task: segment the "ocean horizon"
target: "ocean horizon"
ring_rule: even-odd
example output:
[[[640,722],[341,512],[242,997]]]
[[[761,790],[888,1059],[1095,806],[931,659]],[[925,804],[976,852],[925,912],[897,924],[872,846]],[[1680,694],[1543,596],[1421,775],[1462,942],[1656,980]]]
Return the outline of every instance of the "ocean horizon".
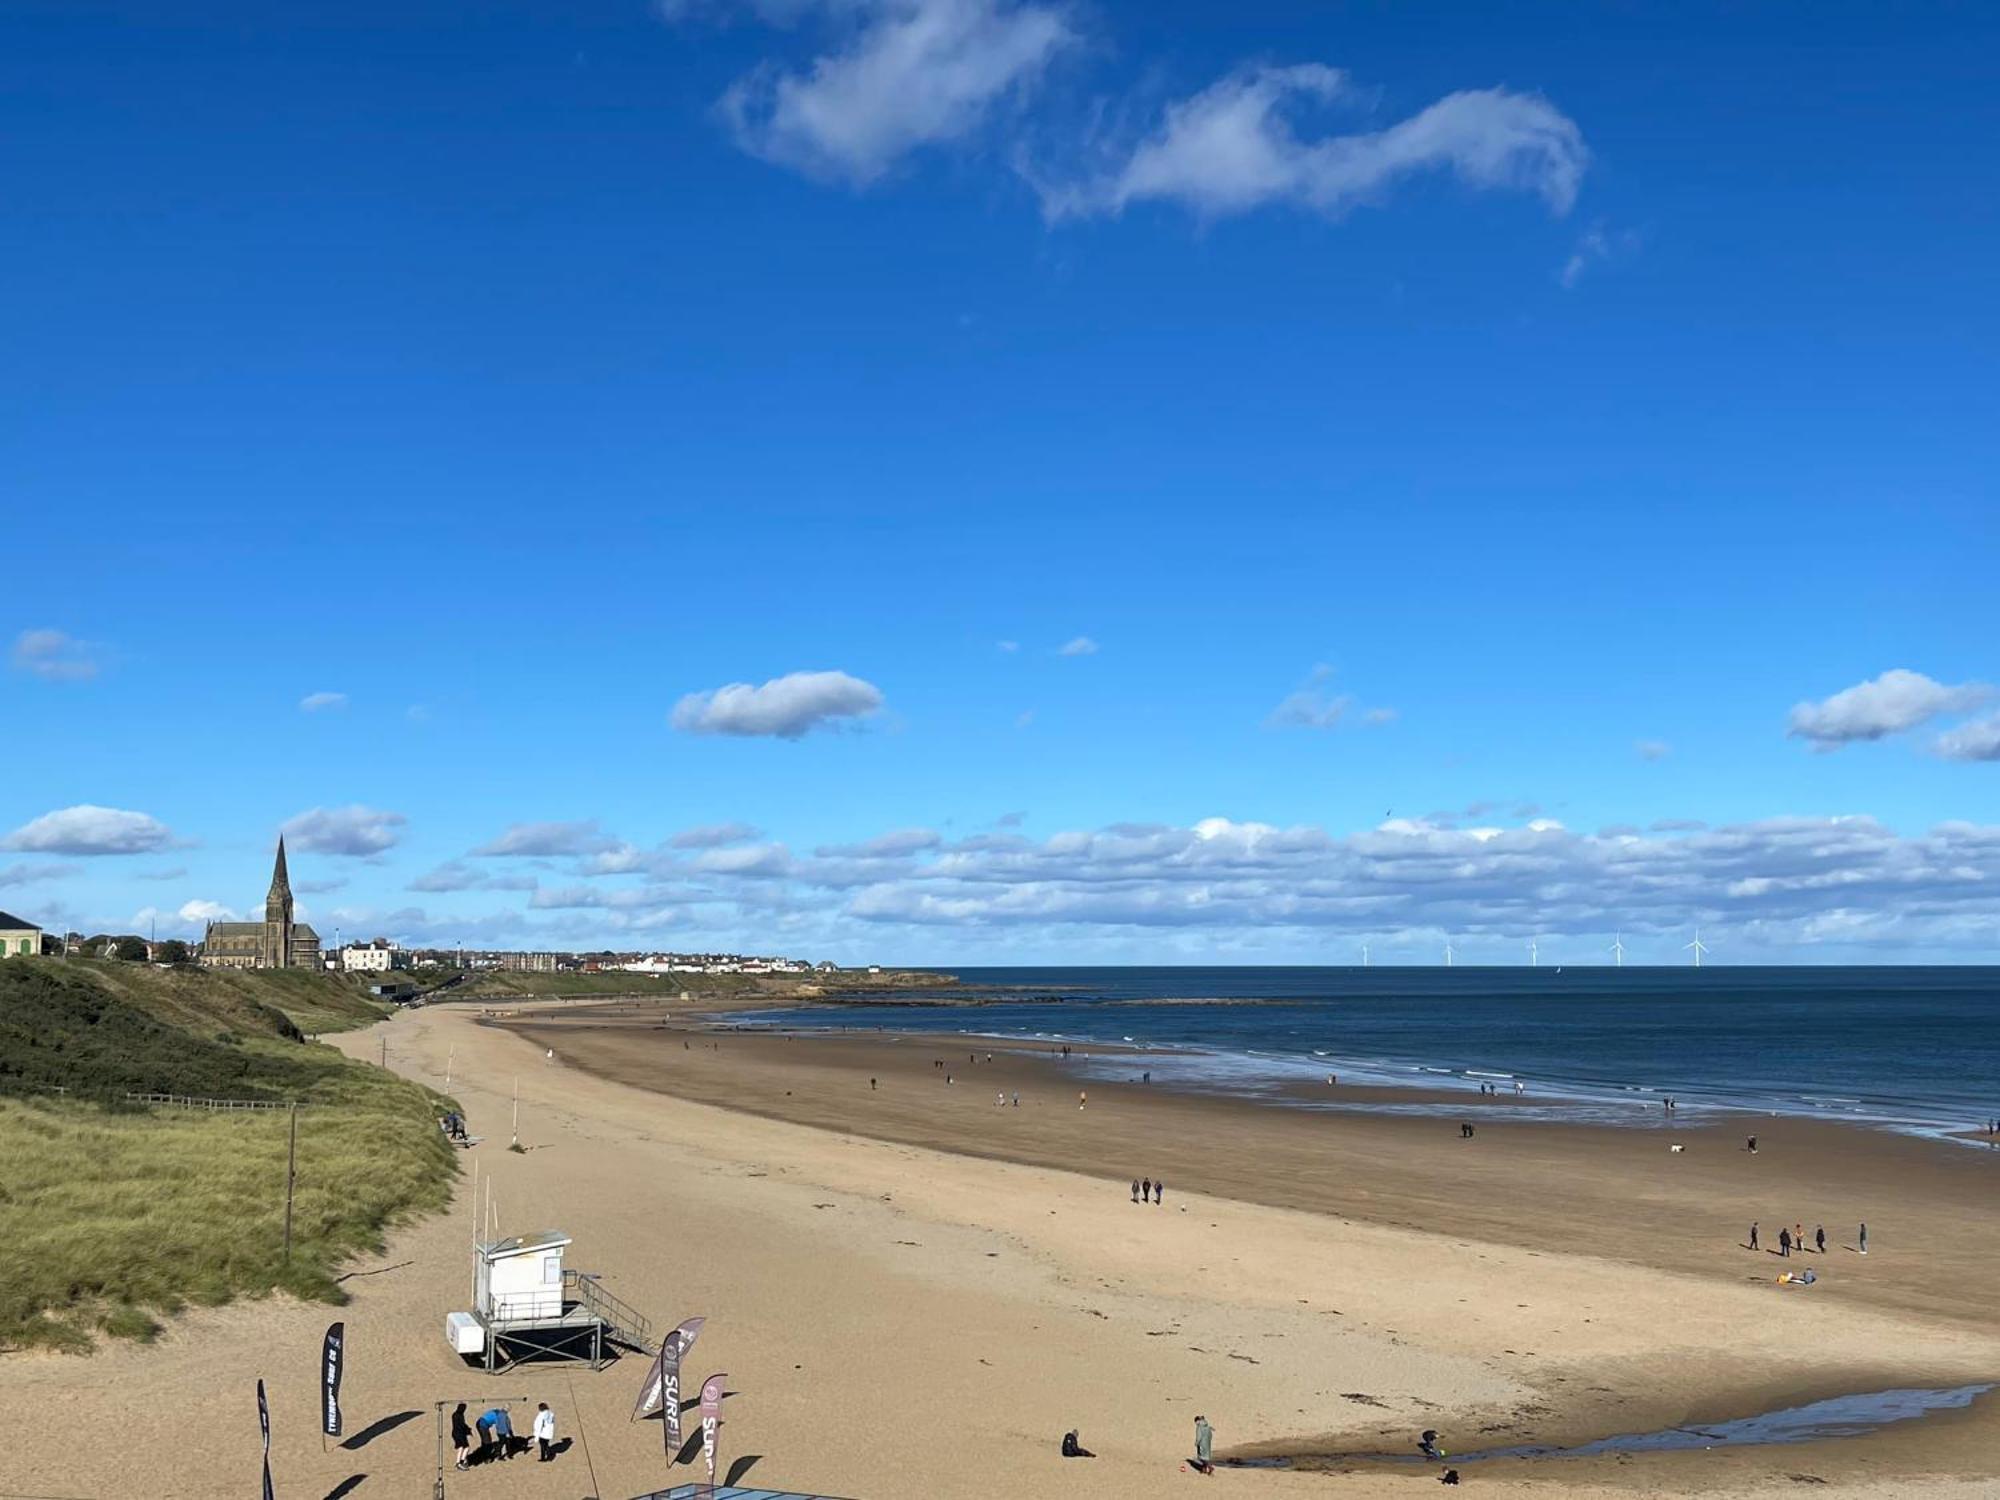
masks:
[[[761,1011],[740,1021],[835,1030],[946,1031],[1148,1049],[1142,1060],[1120,1052],[1086,1060],[1095,1076],[1118,1078],[1150,1072],[1156,1082],[1207,1091],[1275,1097],[1308,1107],[1438,1114],[1451,1105],[1317,1102],[1296,1087],[1333,1073],[1346,1083],[1474,1093],[1483,1081],[1513,1093],[1515,1083],[1551,1117],[1633,1124],[1663,1123],[1662,1099],[1674,1096],[1681,1124],[1726,1111],[1843,1119],[1938,1134],[1974,1128],[2000,1116],[2000,966],[1775,967],[1386,966],[1047,966],[947,968],[960,982],[948,989],[896,993],[895,1002]]]

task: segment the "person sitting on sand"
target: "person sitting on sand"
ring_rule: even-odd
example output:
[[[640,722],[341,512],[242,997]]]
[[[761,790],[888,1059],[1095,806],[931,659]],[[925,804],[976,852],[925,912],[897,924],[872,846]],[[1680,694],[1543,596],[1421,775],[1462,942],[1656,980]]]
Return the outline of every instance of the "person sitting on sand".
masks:
[[[1073,1429],[1065,1433],[1061,1441],[1061,1455],[1065,1458],[1095,1458],[1095,1454],[1081,1446],[1078,1430]]]

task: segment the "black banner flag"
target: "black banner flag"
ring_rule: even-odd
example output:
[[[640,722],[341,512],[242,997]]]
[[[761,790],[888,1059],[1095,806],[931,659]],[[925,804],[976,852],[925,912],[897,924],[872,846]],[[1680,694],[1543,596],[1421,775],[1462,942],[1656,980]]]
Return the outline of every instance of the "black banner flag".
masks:
[[[323,1434],[338,1438],[342,1432],[342,1417],[339,1398],[344,1368],[344,1322],[333,1322],[326,1331],[321,1360]]]

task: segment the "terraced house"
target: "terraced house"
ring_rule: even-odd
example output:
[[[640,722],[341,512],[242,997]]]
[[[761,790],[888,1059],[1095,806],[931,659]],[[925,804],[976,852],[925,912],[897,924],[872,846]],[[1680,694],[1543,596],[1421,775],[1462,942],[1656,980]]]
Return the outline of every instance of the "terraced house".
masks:
[[[0,910],[0,957],[37,955],[41,952],[42,932],[37,926]]]

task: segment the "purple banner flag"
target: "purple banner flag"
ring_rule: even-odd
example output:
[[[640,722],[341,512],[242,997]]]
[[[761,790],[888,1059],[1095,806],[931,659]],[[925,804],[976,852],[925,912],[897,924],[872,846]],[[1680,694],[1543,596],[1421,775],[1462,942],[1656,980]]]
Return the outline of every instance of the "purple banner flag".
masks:
[[[703,1448],[709,1487],[714,1487],[716,1469],[719,1416],[726,1374],[719,1373],[709,1377],[702,1385],[700,1396],[700,1413],[702,1426]]]
[[[685,1321],[663,1340],[660,1353],[650,1368],[632,1415],[632,1420],[640,1420],[659,1409],[663,1415],[663,1444],[670,1463],[676,1455],[682,1439],[680,1412],[680,1364],[704,1326],[705,1318],[695,1317]]]

